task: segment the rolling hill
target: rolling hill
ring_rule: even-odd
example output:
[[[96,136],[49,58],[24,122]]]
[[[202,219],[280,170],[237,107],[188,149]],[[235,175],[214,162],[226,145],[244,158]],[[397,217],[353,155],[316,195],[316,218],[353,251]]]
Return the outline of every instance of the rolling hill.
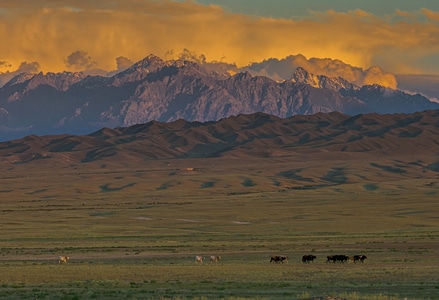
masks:
[[[297,116],[282,118],[262,113],[246,114],[225,118],[215,122],[189,122],[182,119],[168,123],[153,121],[128,127],[104,128],[88,135],[68,135],[28,136],[24,138],[0,143],[0,155],[2,162],[15,164],[41,160],[61,162],[65,161],[85,163],[94,161],[121,160],[141,161],[157,159],[176,159],[226,157],[286,157],[300,154],[363,153],[376,156],[383,155],[393,156],[408,155],[437,155],[439,151],[439,110],[431,110],[409,114],[363,114],[351,116],[336,112]]]

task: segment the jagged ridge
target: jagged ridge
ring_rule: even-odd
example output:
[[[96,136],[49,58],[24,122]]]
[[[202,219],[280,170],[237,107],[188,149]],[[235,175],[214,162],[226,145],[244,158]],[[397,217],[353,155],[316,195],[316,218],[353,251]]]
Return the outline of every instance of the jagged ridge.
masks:
[[[374,112],[379,113],[408,113],[430,109],[438,109],[439,105],[419,95],[410,95],[376,85],[359,87],[341,78],[329,78],[325,76],[311,74],[301,68],[297,69],[290,81],[276,82],[266,77],[253,76],[249,73],[241,73],[231,76],[226,73],[217,73],[196,63],[182,60],[166,61],[152,55],[136,63],[132,67],[109,78],[98,76],[85,76],[81,73],[71,73],[24,75],[14,78],[0,90],[0,140],[14,139],[29,134],[84,134],[106,127],[111,128],[146,123],[153,120],[167,122],[183,119],[190,121],[215,121],[234,115],[261,112],[284,118],[296,115],[336,111],[351,115]]]

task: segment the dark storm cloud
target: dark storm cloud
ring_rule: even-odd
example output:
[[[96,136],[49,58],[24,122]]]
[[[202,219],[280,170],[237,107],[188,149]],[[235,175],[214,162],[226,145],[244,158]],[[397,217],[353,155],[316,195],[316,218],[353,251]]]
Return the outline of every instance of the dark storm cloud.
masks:
[[[70,68],[73,68],[79,70],[86,70],[91,69],[96,66],[96,63],[92,61],[91,55],[90,57],[87,53],[88,52],[78,50],[70,54],[65,60],[66,66]]]

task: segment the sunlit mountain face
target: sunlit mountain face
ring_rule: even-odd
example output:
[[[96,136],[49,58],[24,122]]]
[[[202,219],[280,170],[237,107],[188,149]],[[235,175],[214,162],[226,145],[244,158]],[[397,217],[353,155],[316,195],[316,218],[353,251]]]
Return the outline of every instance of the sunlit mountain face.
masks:
[[[202,122],[215,121],[232,116],[261,112],[283,118],[298,115],[309,115],[321,112],[326,113],[335,111],[350,115],[369,113],[410,113],[439,108],[438,104],[418,94],[414,95],[376,84],[368,85],[359,85],[341,77],[331,77],[311,73],[300,66],[293,71],[289,79],[275,80],[271,77],[252,74],[247,70],[235,70],[239,73],[226,72],[225,65],[206,64],[182,59],[174,60],[166,60],[154,55],[150,55],[135,63],[131,67],[112,76],[95,76],[69,72],[55,73],[21,74],[13,78],[0,89],[0,130],[2,134],[2,140],[15,139],[29,134],[44,135],[68,133],[73,134],[86,134],[105,127],[111,128],[131,126],[152,121],[169,122],[180,119]]]

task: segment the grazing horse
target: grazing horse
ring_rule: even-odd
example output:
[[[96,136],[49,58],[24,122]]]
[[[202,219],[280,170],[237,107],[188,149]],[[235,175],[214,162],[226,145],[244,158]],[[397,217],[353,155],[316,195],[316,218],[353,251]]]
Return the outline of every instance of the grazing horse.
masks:
[[[210,259],[211,263],[218,263],[219,261],[220,259],[221,261],[221,256],[210,256]]]
[[[278,263],[282,263],[287,262],[288,264],[288,257],[286,256],[272,256],[270,262],[271,263],[273,262]]]
[[[302,262],[304,263],[308,263],[313,262],[314,259],[316,259],[316,256],[314,255],[304,255],[302,258]]]
[[[359,262],[364,263],[364,260],[368,258],[367,257],[366,255],[354,255],[354,262]]]
[[[202,256],[195,256],[195,262],[198,263],[202,264],[204,260],[204,257]]]
[[[59,258],[58,262],[61,263],[67,263],[67,262],[69,259],[69,257],[65,256],[59,256]]]
[[[346,263],[348,261],[349,257],[350,256],[344,255],[335,255],[336,259],[337,262],[342,263]]]
[[[336,260],[335,256],[333,255],[329,255],[331,256],[327,256],[327,263],[330,262],[335,262]]]
[[[336,263],[334,262],[344,263],[348,261],[349,257],[350,256],[344,255],[330,255],[332,256],[327,256],[327,262],[331,262]]]

